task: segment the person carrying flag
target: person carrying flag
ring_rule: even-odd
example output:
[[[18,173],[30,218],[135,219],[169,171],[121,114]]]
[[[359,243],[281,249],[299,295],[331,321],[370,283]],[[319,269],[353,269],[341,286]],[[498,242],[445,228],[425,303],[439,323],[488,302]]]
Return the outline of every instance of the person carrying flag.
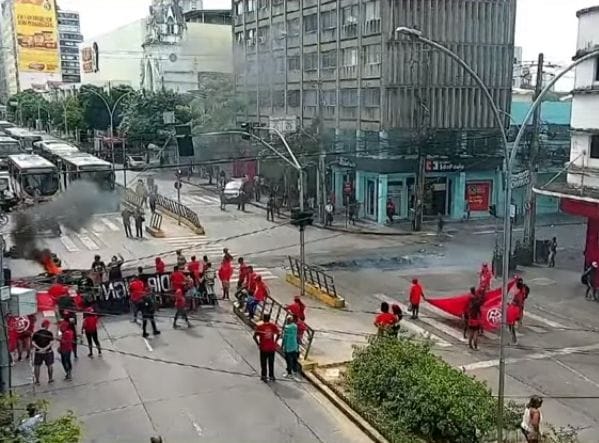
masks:
[[[487,263],[483,263],[479,276],[479,290],[486,292],[490,290],[493,277],[493,274],[489,267]]]
[[[470,301],[467,319],[469,332],[468,342],[470,349],[478,350],[478,339],[480,334],[481,324],[481,306],[480,299],[475,297]]]

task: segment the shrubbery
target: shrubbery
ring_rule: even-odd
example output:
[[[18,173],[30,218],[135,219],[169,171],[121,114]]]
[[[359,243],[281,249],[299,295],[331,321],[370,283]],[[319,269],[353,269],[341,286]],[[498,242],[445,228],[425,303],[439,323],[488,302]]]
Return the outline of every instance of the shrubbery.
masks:
[[[398,340],[374,337],[369,346],[357,349],[347,371],[347,382],[351,398],[376,420],[385,436],[393,442],[406,442],[406,432],[430,442],[473,443],[485,441],[494,432],[497,403],[486,385],[452,367],[431,353],[430,345],[404,338]]]

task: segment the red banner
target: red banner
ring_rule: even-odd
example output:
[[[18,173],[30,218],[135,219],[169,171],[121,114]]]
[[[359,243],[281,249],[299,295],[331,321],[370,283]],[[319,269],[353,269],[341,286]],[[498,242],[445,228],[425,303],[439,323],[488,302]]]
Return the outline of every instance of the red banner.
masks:
[[[47,291],[37,291],[37,298],[38,312],[49,311],[54,311],[55,307],[55,302],[53,298],[49,295]]]
[[[485,212],[489,210],[491,198],[491,182],[468,182],[466,185],[466,200],[468,203],[470,211],[476,212],[477,211],[481,211]]]

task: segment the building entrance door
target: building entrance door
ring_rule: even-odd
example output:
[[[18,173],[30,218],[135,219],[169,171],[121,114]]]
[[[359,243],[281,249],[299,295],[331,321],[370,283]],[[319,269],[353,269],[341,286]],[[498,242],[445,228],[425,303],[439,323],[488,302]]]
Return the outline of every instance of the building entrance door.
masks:
[[[364,209],[366,218],[372,219],[376,220],[377,216],[377,182],[373,179],[366,179]]]
[[[424,205],[424,215],[428,216],[447,215],[448,199],[448,182],[447,177],[427,177],[425,182]]]

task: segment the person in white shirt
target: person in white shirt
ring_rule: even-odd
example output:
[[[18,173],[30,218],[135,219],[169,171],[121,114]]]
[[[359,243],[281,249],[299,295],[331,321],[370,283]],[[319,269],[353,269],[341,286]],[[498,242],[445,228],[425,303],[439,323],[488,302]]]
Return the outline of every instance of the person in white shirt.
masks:
[[[528,443],[539,443],[542,437],[541,425],[542,419],[542,414],[540,410],[543,402],[542,398],[535,395],[531,397],[524,411],[521,425],[521,429]]]

